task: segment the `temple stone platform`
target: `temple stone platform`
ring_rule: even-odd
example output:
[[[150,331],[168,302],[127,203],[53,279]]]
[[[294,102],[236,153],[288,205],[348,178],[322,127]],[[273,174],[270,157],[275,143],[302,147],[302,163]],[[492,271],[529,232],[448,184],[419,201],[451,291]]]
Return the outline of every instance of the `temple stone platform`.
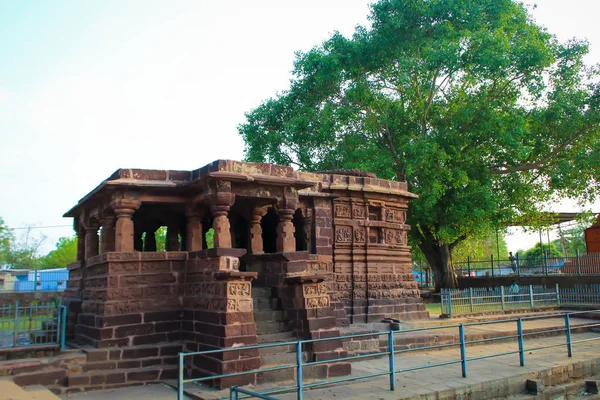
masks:
[[[341,329],[355,324],[378,323],[387,317],[404,321],[428,318],[412,273],[406,214],[411,195],[405,183],[383,180],[368,173],[347,170],[305,174],[283,166],[219,160],[194,171],[119,169],[78,202],[65,216],[73,218],[78,240],[78,262],[69,265],[70,279],[63,299],[68,308],[68,343],[84,350],[97,364],[95,370],[102,370],[101,362],[115,369],[142,368],[140,380],[146,382],[170,377],[177,362],[177,353],[217,349],[274,341],[323,338],[339,335]],[[255,350],[186,358],[186,376],[195,377],[243,371],[260,367],[277,360]],[[306,360],[328,360],[348,354],[341,340],[318,342],[306,349]],[[349,362],[324,364],[320,374],[327,377],[351,373]],[[257,382],[255,375],[213,381],[217,387]],[[155,232],[166,228],[166,239],[161,243]],[[80,378],[94,388],[93,376]]]

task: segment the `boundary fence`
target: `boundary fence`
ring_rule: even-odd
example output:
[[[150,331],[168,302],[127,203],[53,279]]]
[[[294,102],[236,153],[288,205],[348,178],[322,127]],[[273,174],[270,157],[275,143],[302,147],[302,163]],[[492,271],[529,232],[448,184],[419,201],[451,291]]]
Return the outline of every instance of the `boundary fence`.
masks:
[[[290,387],[258,392],[234,386],[230,388],[229,400],[253,397],[270,400],[277,400],[273,395],[282,393],[297,392],[297,400],[302,400],[305,389],[382,376],[389,376],[389,387],[392,392],[396,389],[396,375],[406,372],[448,365],[460,364],[462,377],[466,378],[470,361],[514,354],[518,354],[520,366],[525,366],[525,353],[537,350],[556,347],[566,347],[568,356],[572,357],[574,344],[600,339],[600,334],[596,337],[577,340],[572,340],[571,316],[594,313],[600,317],[600,310],[560,313],[552,315],[537,316],[431,327],[348,335],[327,338],[247,346],[186,353],[179,353],[178,400],[184,400],[184,384],[189,383],[196,383],[229,377],[295,368],[296,385]],[[296,362],[289,364],[240,372],[185,379],[184,370],[186,357],[210,357],[217,353],[237,352],[239,357],[247,350],[292,345],[296,347]],[[363,337],[377,337],[383,336],[387,342],[386,351],[375,351],[371,353],[320,361],[304,362],[302,356],[304,346],[315,342]],[[341,361],[349,361],[374,357],[387,357],[389,367],[387,371],[308,383],[303,379],[303,369],[310,366]],[[458,329],[459,342],[411,348],[395,349],[394,338],[404,333],[415,333],[441,329]],[[459,347],[461,356],[454,360],[434,363],[406,368],[396,368],[396,356],[413,351],[444,348]],[[516,322],[517,334],[485,339],[465,340],[465,329],[469,327],[508,322]],[[503,340],[516,339],[519,349],[498,353],[469,357],[467,351],[467,345]],[[524,337],[553,332],[565,332],[566,339],[564,343],[543,346],[525,347]],[[524,325],[528,320],[558,318],[563,318],[564,325],[541,331],[524,333]],[[596,319],[591,323],[577,325],[577,329],[596,327],[600,325]]]
[[[600,305],[600,285],[577,285],[572,288],[561,288],[558,283],[552,289],[544,286],[532,285],[521,287],[471,288],[463,289],[441,289],[441,313],[451,318],[455,315],[485,311],[505,311],[511,309],[532,309],[536,307],[568,305]]]
[[[20,307],[18,300],[14,304],[4,305],[0,310],[0,349],[31,347],[54,345],[60,345],[63,349],[65,345],[66,319],[66,307],[59,303],[51,302],[32,305],[25,307]]]
[[[69,277],[69,271],[64,267],[59,269],[54,269],[14,270],[0,270],[0,293],[26,292],[49,291],[65,291]]]
[[[514,275],[519,276],[564,274],[573,275],[595,275],[600,274],[600,253],[590,253],[581,255],[577,252],[574,257],[551,257],[546,254],[533,258],[519,258],[518,255],[512,260],[508,259],[498,259],[491,255],[489,259],[483,260],[474,260],[468,257],[467,261],[457,262],[454,263],[456,273],[460,276],[470,276],[474,277],[485,276],[503,276]]]

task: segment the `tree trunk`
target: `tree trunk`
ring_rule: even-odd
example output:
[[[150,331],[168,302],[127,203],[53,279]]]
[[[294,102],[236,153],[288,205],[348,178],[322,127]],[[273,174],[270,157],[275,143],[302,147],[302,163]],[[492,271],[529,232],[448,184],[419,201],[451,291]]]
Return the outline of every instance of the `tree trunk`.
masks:
[[[451,260],[451,246],[448,244],[441,244],[436,240],[432,238],[428,238],[428,240],[421,242],[419,246],[426,258],[434,274],[435,291],[439,292],[441,288],[457,288],[457,280]]]

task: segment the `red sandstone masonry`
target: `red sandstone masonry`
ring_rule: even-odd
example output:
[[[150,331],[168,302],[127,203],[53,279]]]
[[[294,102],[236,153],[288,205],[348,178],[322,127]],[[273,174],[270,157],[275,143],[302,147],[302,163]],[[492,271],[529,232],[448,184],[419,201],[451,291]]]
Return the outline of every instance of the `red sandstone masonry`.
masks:
[[[337,327],[360,321],[377,321],[384,317],[411,318],[425,312],[423,306],[414,304],[418,294],[410,269],[410,255],[406,240],[405,215],[409,194],[405,184],[377,179],[371,175],[350,176],[344,173],[314,174],[297,172],[288,167],[220,160],[194,171],[119,170],[66,214],[74,217],[79,239],[87,238],[87,246],[78,246],[81,263],[73,266],[68,290],[70,327],[78,314],[75,335],[77,341],[106,351],[92,356],[100,367],[123,369],[152,368],[114,377],[115,382],[108,382],[109,376],[100,374],[79,377],[82,385],[114,385],[156,379],[171,370],[157,372],[170,356],[152,355],[147,348],[177,341],[188,351],[257,343],[250,284],[274,288],[295,327],[298,338],[318,338],[336,336]],[[225,371],[237,371],[253,367],[259,362],[258,353],[237,351],[217,356],[190,359],[188,371],[196,375]],[[264,207],[274,207],[277,225],[270,228],[279,235],[274,244],[281,254],[264,254],[259,240],[261,216],[266,214]],[[142,233],[150,234],[160,225],[168,226],[167,249],[186,249],[190,251],[153,252],[151,240],[143,251]],[[333,341],[314,345],[311,358],[328,359],[345,353],[340,343]],[[214,229],[217,249],[201,250],[203,240],[198,240],[211,225]],[[346,373],[349,366],[337,364],[318,368],[325,376]],[[100,220],[103,224],[101,246],[103,254],[95,256],[98,239],[93,232]],[[254,238],[251,246],[243,243],[250,238],[235,231],[252,224]],[[304,235],[308,252],[295,252],[294,223],[300,247]],[[246,250],[227,248],[235,245],[248,248],[250,254],[243,256]],[[239,272],[242,255],[242,266],[254,275]],[[136,356],[135,347],[144,350]],[[219,385],[231,383],[223,379]],[[251,382],[255,377],[243,378]]]

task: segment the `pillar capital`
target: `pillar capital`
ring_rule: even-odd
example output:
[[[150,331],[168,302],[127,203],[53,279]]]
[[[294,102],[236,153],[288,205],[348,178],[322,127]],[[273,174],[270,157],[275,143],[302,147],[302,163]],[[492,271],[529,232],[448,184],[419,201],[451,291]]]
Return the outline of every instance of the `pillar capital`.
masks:
[[[111,205],[117,217],[117,220],[115,228],[115,252],[134,252],[134,224],[132,219],[131,219],[135,212],[141,205],[141,200],[119,193],[112,198]]]
[[[130,198],[120,198],[116,199],[112,199],[111,206],[116,214],[117,218],[129,217],[133,215],[137,209],[141,206],[141,201],[136,199]]]
[[[292,210],[292,214],[293,214],[298,205],[298,193],[296,189],[291,187],[286,187],[283,191],[282,196],[277,202],[277,210]]]
[[[114,226],[116,219],[115,215],[106,215],[99,218],[100,225],[101,225],[103,229],[106,228],[114,227]]]
[[[252,215],[250,231],[250,238],[251,250],[252,254],[264,254],[263,243],[261,222],[262,218],[267,212],[268,207],[254,207],[252,211]]]

